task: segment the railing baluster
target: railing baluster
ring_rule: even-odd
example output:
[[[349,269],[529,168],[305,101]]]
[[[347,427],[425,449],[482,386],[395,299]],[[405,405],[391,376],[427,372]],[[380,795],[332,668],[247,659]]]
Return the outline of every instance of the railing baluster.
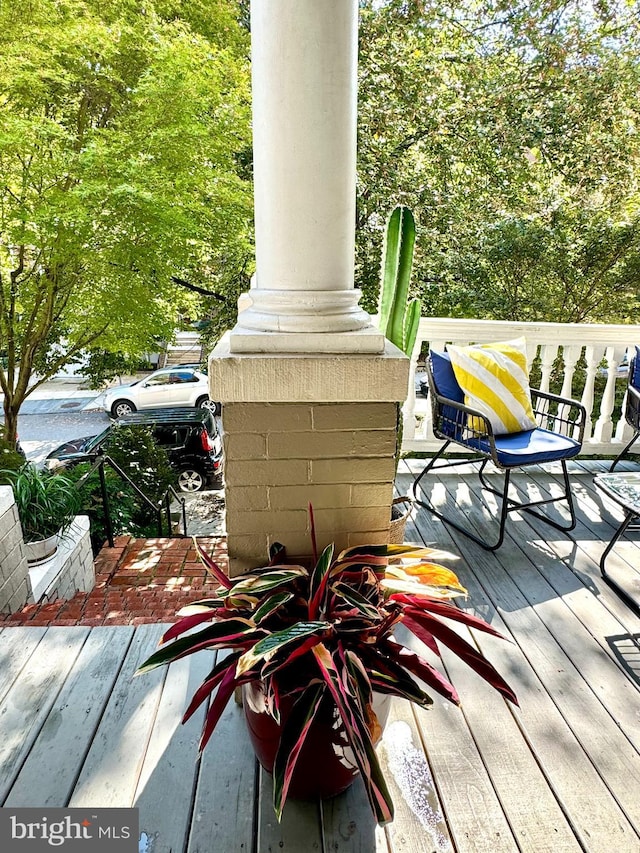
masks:
[[[582,345],[570,345],[568,346],[563,346],[563,354],[564,370],[562,387],[560,392],[560,396],[572,399],[574,398],[573,387],[573,379],[577,362],[582,352]]]
[[[617,372],[617,368],[624,356],[625,348],[618,346],[612,346],[606,348],[606,355],[608,371],[607,379],[600,407],[600,414],[594,429],[594,439],[599,442],[610,444],[613,432],[613,422],[611,417],[615,403],[615,388]]]
[[[593,415],[595,391],[595,382],[596,372],[603,355],[602,349],[594,346],[586,346],[585,351],[586,373],[585,384],[582,395],[581,402],[587,413],[587,421],[585,429],[585,441],[591,440],[594,430],[594,424]]]
[[[168,532],[169,538],[173,534],[171,522],[170,505],[170,492],[181,505],[184,535],[187,536],[187,523],[185,501],[175,490],[171,485],[157,503],[153,502],[108,455],[101,454],[95,457],[90,469],[77,481],[76,488],[80,488],[94,471],[98,470],[101,492],[105,529],[110,547],[114,547],[113,527],[111,519],[110,506],[104,470],[106,464],[125,482],[129,485],[138,496],[156,516],[157,530],[158,537],[162,537],[163,533],[162,510],[166,501]]]
[[[582,347],[578,345],[563,346],[563,363],[564,367],[562,388],[559,395],[567,399],[574,399],[573,388],[573,381],[576,364],[582,352]],[[568,416],[568,406],[561,406],[559,412],[561,420]],[[566,431],[568,435],[568,425]]]
[[[101,463],[99,466],[99,477],[101,492],[104,516],[105,529],[109,545],[112,549],[114,546],[114,540],[112,523],[111,521],[110,506],[104,470],[104,463],[101,459]]]
[[[615,442],[626,443],[631,437],[633,432],[632,428],[628,423],[624,416],[619,418],[616,427],[614,440]],[[623,414],[626,410],[627,396],[628,392],[626,389],[621,406],[621,411]],[[635,348],[629,355],[629,362],[634,357],[635,353]],[[614,452],[618,452],[620,448],[616,448]],[[628,381],[625,385],[628,386]]]
[[[541,370],[540,390],[548,394],[550,390],[550,382],[553,366],[558,353],[559,347],[557,344],[552,345],[548,344],[542,344],[540,348]]]

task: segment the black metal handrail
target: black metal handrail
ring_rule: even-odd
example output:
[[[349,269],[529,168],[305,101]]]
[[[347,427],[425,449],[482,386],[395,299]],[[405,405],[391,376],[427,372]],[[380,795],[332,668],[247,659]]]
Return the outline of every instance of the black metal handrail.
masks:
[[[183,529],[183,535],[187,537],[187,527],[186,504],[185,498],[178,493],[172,485],[169,485],[162,499],[165,505],[167,521],[171,532],[171,500],[170,495],[173,495],[174,499],[180,504]]]
[[[158,537],[163,537],[163,529],[162,510],[166,509],[168,537],[173,537],[171,518],[171,494],[181,506],[183,535],[187,536],[186,502],[176,491],[171,484],[157,503],[147,496],[116,462],[106,454],[98,454],[87,472],[76,483],[77,489],[81,487],[97,469],[100,482],[105,530],[109,546],[113,548],[115,546],[109,501],[104,470],[106,464],[126,483],[133,489],[135,493],[152,512],[155,516],[157,524]]]

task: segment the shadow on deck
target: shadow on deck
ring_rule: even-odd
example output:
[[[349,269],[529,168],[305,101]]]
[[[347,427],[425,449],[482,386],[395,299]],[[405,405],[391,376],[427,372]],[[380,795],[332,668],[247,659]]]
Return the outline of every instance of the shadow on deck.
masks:
[[[409,523],[406,539],[436,545],[460,556],[452,565],[469,591],[468,607],[502,631],[512,642],[474,633],[473,639],[517,691],[521,709],[513,708],[445,649],[440,664],[457,686],[463,702],[460,710],[438,699],[427,712],[396,701],[380,750],[396,806],[396,821],[382,829],[373,824],[360,782],[334,801],[288,804],[280,826],[272,813],[270,778],[257,767],[244,732],[241,710],[231,704],[201,759],[196,754],[201,715],[179,725],[187,698],[212,665],[213,655],[196,656],[132,681],[132,673],[157,643],[161,625],[5,627],[0,633],[0,802],[5,806],[138,806],[142,853],[264,853],[268,851],[382,853],[446,851],[635,853],[640,849],[640,620],[601,579],[598,561],[622,511],[592,487],[597,462],[571,464],[580,522],[569,535],[514,514],[508,522],[506,542],[497,553],[487,553],[418,508]],[[436,483],[436,499],[454,499],[477,527],[491,519],[492,511],[478,512],[472,479],[457,477]],[[636,584],[640,541],[624,542],[612,565]],[[553,468],[523,473],[517,485],[529,493],[557,488]],[[418,462],[401,465],[397,487],[405,493]]]

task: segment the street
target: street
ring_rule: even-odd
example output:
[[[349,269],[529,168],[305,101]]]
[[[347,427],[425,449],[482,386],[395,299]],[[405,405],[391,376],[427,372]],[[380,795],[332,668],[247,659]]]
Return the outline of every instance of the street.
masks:
[[[37,463],[42,461],[49,452],[65,441],[84,436],[96,435],[108,426],[111,420],[104,411],[94,410],[83,412],[47,413],[41,412],[30,414],[20,414],[18,424],[19,440],[29,460]]]
[[[102,410],[91,410],[82,412],[37,411],[19,416],[19,439],[29,461],[41,463],[49,452],[62,443],[79,437],[95,435],[105,429],[111,422],[109,416]],[[220,488],[191,494],[183,495],[187,505],[188,529],[190,535],[224,535],[224,501],[223,492]],[[53,408],[53,401],[41,401],[44,408]]]

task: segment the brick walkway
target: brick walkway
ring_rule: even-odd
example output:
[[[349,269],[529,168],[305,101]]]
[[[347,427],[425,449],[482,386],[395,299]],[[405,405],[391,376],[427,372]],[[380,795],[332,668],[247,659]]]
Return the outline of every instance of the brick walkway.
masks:
[[[90,593],[77,593],[72,599],[29,605],[12,615],[0,615],[0,627],[20,625],[38,626],[57,625],[137,625],[145,623],[170,622],[176,620],[176,612],[184,605],[211,594],[217,586],[210,578],[197,556],[191,539],[135,539],[125,536],[116,538],[116,548],[104,547],[96,559],[96,585]],[[226,539],[198,537],[198,541],[223,567],[227,563]]]

